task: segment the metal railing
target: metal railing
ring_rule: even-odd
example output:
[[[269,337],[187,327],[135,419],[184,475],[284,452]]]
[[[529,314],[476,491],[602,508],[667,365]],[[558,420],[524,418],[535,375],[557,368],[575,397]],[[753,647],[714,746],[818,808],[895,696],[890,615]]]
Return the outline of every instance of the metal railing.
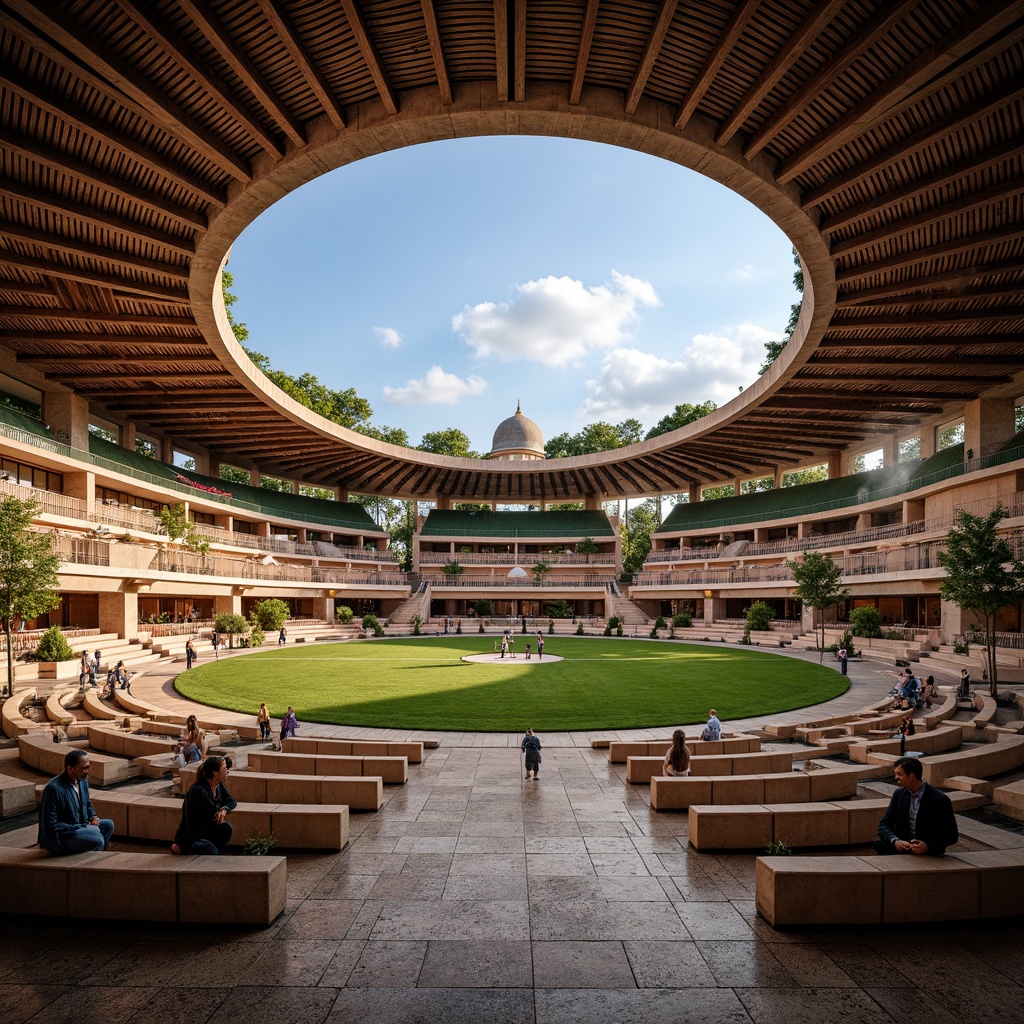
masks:
[[[542,582],[530,577],[492,577],[479,574],[470,574],[451,577],[424,575],[424,579],[433,589],[452,588],[471,588],[484,589],[496,587],[522,589],[526,588],[539,589],[580,588],[606,589],[608,582],[607,576],[587,575],[582,577],[550,574]]]
[[[532,552],[485,552],[465,553],[429,552],[421,551],[419,558],[421,565],[443,565],[454,561],[463,565],[522,565],[533,564],[542,561],[550,565],[578,565],[615,563],[615,552],[599,552],[589,555],[570,553]]]

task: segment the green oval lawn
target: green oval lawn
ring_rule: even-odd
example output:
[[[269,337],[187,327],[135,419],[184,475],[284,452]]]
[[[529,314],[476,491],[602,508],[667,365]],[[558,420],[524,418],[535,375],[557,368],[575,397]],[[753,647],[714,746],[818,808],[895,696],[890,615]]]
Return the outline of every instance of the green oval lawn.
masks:
[[[565,658],[560,662],[525,660],[522,649],[526,637],[517,636],[517,660],[495,664],[474,664],[459,660],[466,654],[492,652],[495,638],[453,636],[299,645],[219,661],[209,661],[178,676],[175,686],[183,695],[207,705],[254,714],[263,700],[276,718],[293,704],[300,721],[366,726],[465,731],[580,730],[662,726],[705,721],[709,707],[716,707],[724,721],[814,705],[843,693],[849,682],[837,670],[756,650],[638,640],[549,637],[544,651]]]

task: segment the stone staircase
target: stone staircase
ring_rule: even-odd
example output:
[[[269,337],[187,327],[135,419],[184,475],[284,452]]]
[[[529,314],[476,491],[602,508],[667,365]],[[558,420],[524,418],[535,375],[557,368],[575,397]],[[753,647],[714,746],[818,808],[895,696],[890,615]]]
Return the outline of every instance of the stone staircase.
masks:
[[[388,626],[406,632],[411,630],[413,617],[418,614],[425,624],[429,617],[430,601],[430,584],[422,583],[407,599],[394,610],[388,618]]]
[[[607,593],[607,599],[609,604],[608,617],[617,616],[620,620],[624,629],[633,625],[649,627],[652,621],[643,610],[628,598],[609,589]]]

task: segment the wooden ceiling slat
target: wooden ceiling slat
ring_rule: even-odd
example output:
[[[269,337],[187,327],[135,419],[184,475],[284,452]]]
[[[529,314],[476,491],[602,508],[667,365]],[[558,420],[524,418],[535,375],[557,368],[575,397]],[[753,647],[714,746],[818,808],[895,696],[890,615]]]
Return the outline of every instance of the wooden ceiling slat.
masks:
[[[660,52],[678,6],[678,0],[661,0],[656,18],[648,36],[640,63],[635,72],[629,89],[626,96],[625,109],[628,114],[635,113]]]
[[[434,0],[421,0],[421,8],[423,15],[435,73],[443,105],[448,105],[452,104],[452,92],[447,70],[443,46],[434,5]]]
[[[4,252],[2,257],[10,267],[17,267],[52,277],[65,279],[107,288],[116,288],[146,296],[150,296],[164,302],[186,305],[189,300],[187,292],[182,289],[146,282],[134,282],[120,276],[55,263],[51,260]],[[7,225],[0,221],[0,231],[14,238],[16,233],[8,230]],[[38,315],[47,315],[42,307],[37,307]]]
[[[574,105],[579,104],[586,75],[587,66],[596,26],[600,0],[587,0],[576,57],[573,75],[569,91],[569,104]]]
[[[251,176],[247,163],[238,156],[168,98],[162,94],[124,60],[77,24],[50,0],[32,0],[31,4],[21,6],[19,13],[82,63],[94,69],[112,85],[134,101],[143,113],[179,138],[184,139],[223,171],[240,181],[248,181]]]
[[[261,10],[290,54],[292,59],[320,104],[324,112],[335,128],[340,129],[347,125],[343,106],[333,91],[300,37],[279,0],[258,0]]]
[[[976,282],[995,277],[1008,277],[1024,271],[1024,256],[1000,260],[974,263],[967,267],[940,274],[928,274],[914,279],[893,281],[867,288],[862,288],[842,294],[837,299],[837,308],[861,305],[875,300],[933,292],[932,299],[939,301],[947,300],[950,295],[967,296],[975,294]]]
[[[232,94],[226,84],[215,77],[196,54],[192,53],[174,33],[167,29],[151,14],[148,5],[144,7],[135,0],[116,0],[123,11],[160,46],[163,51],[197,83],[259,144],[266,150],[279,156],[283,154],[284,148]]]
[[[338,0],[348,22],[349,26],[387,112],[393,115],[398,112],[398,101],[374,43],[367,29],[363,15],[356,0]]]
[[[493,18],[494,18],[496,78],[497,93],[499,101],[507,102],[509,98],[509,59],[508,12],[507,3],[515,0],[493,0]]]

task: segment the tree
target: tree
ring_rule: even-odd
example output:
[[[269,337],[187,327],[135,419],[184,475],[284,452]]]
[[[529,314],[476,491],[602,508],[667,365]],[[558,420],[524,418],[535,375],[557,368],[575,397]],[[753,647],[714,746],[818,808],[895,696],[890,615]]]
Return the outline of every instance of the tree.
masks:
[[[442,572],[450,581],[455,582],[459,576],[463,575],[464,567],[456,561],[450,561],[441,567]]]
[[[853,635],[868,638],[874,638],[881,637],[882,614],[875,606],[862,606],[851,609],[850,618]]]
[[[657,498],[649,498],[633,507],[628,508],[620,527],[624,551],[623,568],[624,573],[634,573],[639,571],[651,549],[650,535],[659,526],[658,503]]]
[[[653,427],[648,432],[645,438],[649,439],[679,428],[710,414],[717,409],[716,403],[710,400],[696,405],[688,403],[676,405],[673,411],[665,416]]]
[[[791,560],[786,563],[792,573],[796,585],[794,593],[805,604],[819,612],[821,635],[819,662],[823,662],[825,625],[823,612],[825,608],[836,604],[848,596],[848,591],[840,587],[842,568],[828,555],[804,550],[802,561]]]
[[[774,608],[766,602],[760,601],[753,603],[746,611],[746,632],[755,631],[763,632],[771,629],[771,624],[775,616]]]
[[[55,608],[59,603],[59,559],[54,555],[50,536],[29,529],[40,507],[31,500],[7,498],[0,503],[0,614],[7,645],[7,676],[6,693],[14,695],[13,625],[15,620],[33,619]]]
[[[534,576],[536,585],[543,585],[546,577],[550,573],[551,569],[550,565],[542,560],[540,560],[530,569]]]
[[[996,697],[998,688],[995,636],[995,621],[998,611],[1004,607],[1017,605],[1024,597],[1024,563],[1015,557],[1009,543],[997,534],[998,525],[1007,513],[1000,503],[983,519],[961,510],[958,514],[956,524],[946,537],[945,548],[937,557],[947,576],[939,585],[941,597],[984,621],[990,693]]]
[[[471,449],[469,437],[461,430],[457,428],[449,428],[442,430],[428,432],[424,434],[418,450],[444,456],[471,458],[480,458],[479,454]]]
[[[290,616],[290,606],[281,599],[266,599],[256,604],[250,611],[249,616],[251,622],[265,631],[279,631],[285,622]]]
[[[232,613],[222,613],[215,616],[214,624],[216,632],[226,634],[229,639],[229,648],[233,646],[233,636],[247,633],[250,627],[248,622],[240,615]]]
[[[591,555],[600,553],[600,546],[590,537],[585,537],[575,544],[575,553],[586,556],[586,560],[589,564]]]
[[[790,340],[797,324],[802,306],[804,287],[803,268],[797,251],[794,246],[792,252],[796,269],[793,275],[793,285],[800,294],[800,301],[791,306],[790,316],[782,339],[772,340],[765,343],[766,354],[764,362],[758,371],[759,375],[763,375],[778,357]]]
[[[222,274],[222,293],[228,320],[236,340],[241,343],[247,340],[249,334],[247,325],[236,321],[233,314],[232,307],[237,300],[237,296],[228,291],[233,285],[233,275],[225,269]]]
[[[642,425],[636,419],[628,419],[616,425],[601,421],[590,424],[574,435],[563,433],[549,440],[545,445],[546,458],[556,458],[575,457],[615,449],[640,440]]]
[[[818,482],[828,479],[828,467],[826,463],[816,467],[784,473],[782,479],[782,487],[789,487]]]
[[[209,540],[197,531],[194,524],[189,518],[184,503],[179,503],[173,506],[164,506],[158,516],[170,543],[182,543],[191,550],[205,556],[209,549]]]

